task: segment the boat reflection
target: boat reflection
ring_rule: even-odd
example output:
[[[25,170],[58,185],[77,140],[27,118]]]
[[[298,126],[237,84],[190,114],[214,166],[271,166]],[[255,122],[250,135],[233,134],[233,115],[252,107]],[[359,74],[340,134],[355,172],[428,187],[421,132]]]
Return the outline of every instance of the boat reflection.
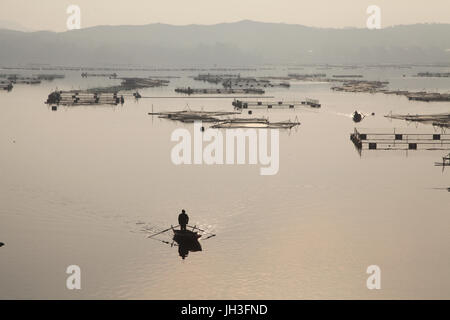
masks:
[[[206,240],[216,236],[215,234],[206,231],[201,229],[196,226],[186,226],[192,229],[190,230],[186,230],[174,229],[177,228],[172,226],[169,228],[161,231],[149,236],[148,238],[170,245],[171,247],[178,246],[178,252],[180,257],[184,260],[188,256],[190,252],[198,252],[202,251],[202,247],[199,240]],[[154,237],[157,236],[161,236],[169,231],[173,231],[173,236],[171,240],[166,240]],[[144,232],[147,230],[143,230]]]
[[[173,229],[174,234],[173,239],[178,245],[178,252],[180,257],[184,260],[188,256],[189,252],[195,252],[202,251],[202,247],[198,240],[201,236],[196,232],[188,230],[177,230]]]

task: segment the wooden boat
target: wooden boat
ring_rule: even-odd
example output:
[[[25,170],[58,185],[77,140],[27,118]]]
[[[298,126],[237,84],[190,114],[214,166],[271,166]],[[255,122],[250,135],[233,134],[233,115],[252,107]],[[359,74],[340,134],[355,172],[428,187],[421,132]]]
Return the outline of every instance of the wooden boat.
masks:
[[[203,236],[197,233],[199,232],[195,232],[188,230],[183,230],[173,229],[174,235],[174,240],[178,242],[179,241],[198,241],[196,240],[200,238]]]
[[[358,111],[355,111],[352,116],[354,122],[356,123],[360,122],[363,118],[363,115],[362,114],[357,112]]]
[[[156,233],[148,237],[162,242],[174,246],[174,241],[178,247],[178,252],[180,256],[183,260],[188,256],[189,252],[195,252],[202,251],[202,247],[199,240],[206,240],[216,235],[201,229],[196,226],[188,226],[192,230],[186,230],[174,229],[179,226],[172,227],[169,228]],[[174,235],[171,243],[167,241],[155,238],[154,237],[162,234],[171,230],[172,230]]]
[[[184,230],[176,229],[179,225],[175,226],[172,226],[169,228],[161,231],[149,236],[149,238],[152,238],[156,236],[164,233],[168,231],[172,230],[174,234],[173,240],[177,241],[178,243],[178,240],[183,241],[187,241],[189,240],[196,241],[201,238],[203,239],[201,240],[206,240],[210,238],[215,236],[215,234],[206,231],[201,229],[196,226],[188,226],[190,225],[186,226],[192,230]]]

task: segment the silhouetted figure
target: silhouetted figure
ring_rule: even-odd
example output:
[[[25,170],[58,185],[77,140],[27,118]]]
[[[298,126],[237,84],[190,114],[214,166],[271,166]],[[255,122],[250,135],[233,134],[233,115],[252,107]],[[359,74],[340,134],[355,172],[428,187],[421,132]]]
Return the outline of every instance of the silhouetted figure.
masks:
[[[182,213],[179,214],[178,219],[178,220],[180,227],[181,230],[186,231],[186,227],[189,221],[189,218],[187,214],[186,214],[184,209],[183,208]]]

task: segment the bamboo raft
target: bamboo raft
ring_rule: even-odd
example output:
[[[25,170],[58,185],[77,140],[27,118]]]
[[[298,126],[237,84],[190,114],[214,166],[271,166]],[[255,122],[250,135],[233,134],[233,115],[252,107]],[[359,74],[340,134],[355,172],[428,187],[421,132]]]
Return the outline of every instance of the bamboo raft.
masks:
[[[147,114],[152,115],[157,115],[158,117],[187,123],[191,123],[197,121],[215,123],[211,128],[269,128],[290,129],[301,124],[296,118],[294,121],[270,122],[267,118],[228,118],[224,119],[223,117],[239,115],[241,112],[215,111],[207,111],[185,110],[180,111],[166,112],[152,112]]]
[[[301,124],[299,123],[297,118],[293,121],[290,120],[278,122],[271,122],[267,119],[229,119],[216,124],[210,127],[213,128],[225,128],[229,129],[248,128],[259,128],[264,129],[262,128],[273,129],[291,129]]]
[[[164,118],[176,121],[179,121],[189,123],[197,121],[208,122],[219,122],[224,120],[218,117],[235,115],[241,113],[239,112],[215,111],[205,111],[199,110],[201,111],[191,110],[181,110],[183,111],[165,112],[152,112],[147,114],[152,115],[156,115],[160,118]]]

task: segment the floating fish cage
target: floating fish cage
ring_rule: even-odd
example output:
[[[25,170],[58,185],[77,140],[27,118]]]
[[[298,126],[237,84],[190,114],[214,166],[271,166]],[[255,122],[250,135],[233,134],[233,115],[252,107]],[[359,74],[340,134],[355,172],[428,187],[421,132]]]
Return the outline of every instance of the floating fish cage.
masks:
[[[409,100],[414,101],[435,102],[441,102],[450,101],[450,94],[438,93],[429,93],[426,92],[422,93],[412,93],[406,94],[406,96]]]
[[[397,132],[395,129],[391,132],[378,132],[374,129],[367,129],[367,131],[361,131],[355,128],[353,133],[349,137],[359,151],[364,150],[450,150],[450,134],[440,133],[411,133]]]
[[[34,77],[40,80],[51,81],[53,81],[55,79],[61,79],[65,78],[65,75],[57,74],[36,74],[38,75],[34,75]]]
[[[311,99],[307,99],[304,101],[253,101],[237,100],[235,99],[231,104],[237,109],[258,109],[265,108],[269,109],[276,108],[287,108],[292,109],[302,105],[306,105],[315,108],[320,108],[321,106],[318,100]]]
[[[81,77],[85,78],[90,77],[103,77],[116,78],[117,76],[117,74],[115,73],[93,73],[83,72],[82,74],[81,72]]]
[[[116,105],[120,103],[124,103],[124,98],[116,93],[94,93],[78,91],[55,91],[48,95],[47,104],[64,105],[70,106],[79,105]]]
[[[321,106],[320,102],[318,101],[320,100],[306,98],[305,101],[300,102],[304,105],[307,105],[313,108],[320,108]]]
[[[241,77],[240,74],[200,74],[192,79],[194,80],[208,82],[208,83],[217,84],[221,83],[225,88],[253,88],[258,87],[262,88],[277,87],[282,87],[289,88],[290,86],[289,82],[284,81],[282,82],[275,83],[267,79],[251,77]]]
[[[186,88],[177,88],[176,87],[175,92],[180,93],[191,95],[192,94],[263,94],[266,92],[262,89],[256,88],[216,88],[218,89],[212,88],[203,88],[205,89],[197,88],[192,88],[188,87]]]
[[[235,99],[232,103],[233,106],[237,109],[263,109],[268,108],[266,109],[277,108],[291,108],[291,109],[301,105],[303,103],[299,101],[249,101],[237,100]]]

